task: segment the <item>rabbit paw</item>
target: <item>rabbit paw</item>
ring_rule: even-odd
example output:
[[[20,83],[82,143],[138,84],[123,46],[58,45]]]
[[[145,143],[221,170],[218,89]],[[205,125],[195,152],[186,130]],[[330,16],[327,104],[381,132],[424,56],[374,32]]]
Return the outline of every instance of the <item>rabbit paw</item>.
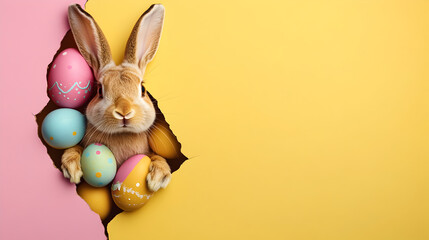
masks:
[[[161,188],[166,188],[169,183],[171,179],[171,171],[169,166],[165,160],[163,161],[152,161],[149,168],[149,172],[147,176],[147,183],[149,190],[153,191],[154,192],[158,191]]]
[[[80,180],[83,175],[83,173],[81,169],[74,163],[72,163],[68,165],[63,164],[62,163],[61,168],[63,172],[64,177],[69,178],[71,183],[75,183],[76,184],[80,183]]]
[[[62,161],[61,159],[62,164],[61,167],[64,177],[69,178],[71,183],[75,183],[76,184],[80,183],[81,178],[83,175],[83,173],[81,169],[80,161],[81,155],[81,148],[77,148],[73,148],[67,149],[62,156]]]

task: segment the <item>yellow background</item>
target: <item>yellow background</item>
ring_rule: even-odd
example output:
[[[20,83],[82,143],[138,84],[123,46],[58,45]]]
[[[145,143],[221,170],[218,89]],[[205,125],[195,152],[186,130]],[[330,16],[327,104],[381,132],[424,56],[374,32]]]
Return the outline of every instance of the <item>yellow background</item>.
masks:
[[[160,107],[182,145],[182,150],[190,159],[175,173],[168,188],[159,192],[139,211],[118,215],[107,227],[112,239],[369,239],[429,239],[428,141],[429,137],[429,1],[338,0],[312,1],[241,1],[166,0],[161,2],[166,6],[165,26],[157,56],[149,66],[145,76],[148,90],[160,101]],[[126,40],[136,20],[153,3],[146,1],[118,0],[90,0],[85,7],[96,19],[108,38],[116,61],[122,58]]]

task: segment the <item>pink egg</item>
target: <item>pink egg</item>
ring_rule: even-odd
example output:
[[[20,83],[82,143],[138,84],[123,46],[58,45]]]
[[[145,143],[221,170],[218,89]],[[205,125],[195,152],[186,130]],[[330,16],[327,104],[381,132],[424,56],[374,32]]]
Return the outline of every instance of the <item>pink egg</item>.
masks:
[[[48,93],[51,100],[57,105],[61,107],[73,108],[77,108],[83,105],[89,101],[91,96],[91,91],[94,79],[93,74],[91,69],[85,60],[77,50],[73,48],[69,48],[62,51],[53,61],[48,77]]]

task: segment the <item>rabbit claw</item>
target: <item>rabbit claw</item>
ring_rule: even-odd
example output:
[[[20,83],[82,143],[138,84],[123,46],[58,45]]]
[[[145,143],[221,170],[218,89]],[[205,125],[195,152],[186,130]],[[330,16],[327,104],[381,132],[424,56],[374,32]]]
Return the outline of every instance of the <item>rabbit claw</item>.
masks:
[[[67,149],[62,156],[61,165],[61,169],[63,173],[64,177],[70,179],[70,182],[76,184],[80,183],[83,173],[81,169],[80,162],[82,148],[78,146]]]
[[[171,179],[171,172],[170,168],[165,160],[164,161],[154,160],[156,161],[152,161],[149,168],[149,172],[146,179],[149,190],[153,191],[154,192],[158,191],[161,188],[166,188],[169,183]]]
[[[83,175],[83,173],[81,169],[77,169],[77,167],[75,166],[65,166],[64,163],[61,167],[64,177],[70,179],[70,182],[73,183],[77,184],[80,183],[81,179],[81,178]],[[76,164],[72,164],[70,165],[74,165]]]

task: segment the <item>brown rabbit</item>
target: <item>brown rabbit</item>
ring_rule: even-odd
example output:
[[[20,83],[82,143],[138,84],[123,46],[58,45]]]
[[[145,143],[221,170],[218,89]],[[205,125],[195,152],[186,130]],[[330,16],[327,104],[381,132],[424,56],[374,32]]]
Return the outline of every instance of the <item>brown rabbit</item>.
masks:
[[[92,16],[76,4],[69,7],[69,21],[74,38],[81,54],[92,68],[98,85],[97,93],[89,103],[86,110],[87,124],[87,131],[80,145],[65,150],[61,160],[63,173],[66,178],[70,178],[70,182],[79,183],[83,174],[81,169],[80,160],[83,148],[94,142],[105,144],[113,153],[119,166],[127,159],[136,154],[147,154],[151,159],[150,171],[146,179],[150,190],[156,191],[167,186],[171,178],[171,170],[165,159],[153,153],[148,144],[148,131],[154,122],[156,114],[153,104],[143,85],[143,76],[146,66],[153,58],[157,50],[163,25],[164,13],[164,7],[159,4],[152,5],[139,19],[133,29],[127,43],[124,61],[119,66],[113,62],[109,45],[104,35]]]

